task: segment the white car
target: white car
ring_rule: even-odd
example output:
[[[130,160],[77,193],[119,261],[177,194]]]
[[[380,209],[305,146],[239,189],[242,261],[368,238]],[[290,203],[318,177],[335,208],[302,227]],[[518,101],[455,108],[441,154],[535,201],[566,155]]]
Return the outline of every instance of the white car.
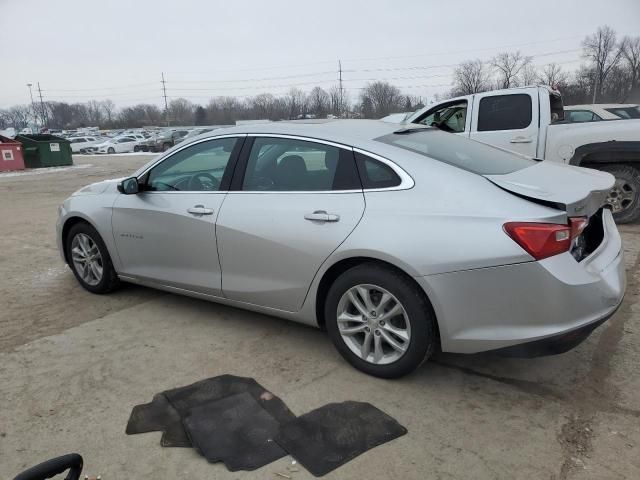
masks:
[[[87,151],[88,147],[93,147],[100,144],[105,142],[105,139],[101,137],[91,136],[85,136],[81,137],[73,137],[69,138],[72,153],[82,153],[83,151]]]
[[[106,154],[125,153],[134,152],[141,141],[134,137],[128,136],[123,137],[118,137],[114,138],[95,146],[95,153]]]
[[[579,105],[565,106],[565,121],[572,123],[588,122],[604,120],[612,120],[640,118],[640,106],[633,104],[590,104],[588,105]]]

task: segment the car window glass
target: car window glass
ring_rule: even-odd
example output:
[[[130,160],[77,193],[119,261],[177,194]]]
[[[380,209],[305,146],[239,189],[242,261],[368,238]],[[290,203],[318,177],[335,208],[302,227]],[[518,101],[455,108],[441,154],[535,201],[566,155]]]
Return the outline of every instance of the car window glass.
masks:
[[[596,120],[593,113],[589,111],[581,110],[574,110],[572,111],[568,111],[569,121],[572,122],[588,122]]]
[[[352,152],[333,146],[307,141],[293,139],[258,137],[254,142],[248,161],[243,182],[243,191],[320,191],[361,189]]]
[[[421,124],[438,127],[444,130],[455,133],[464,132],[467,112],[467,101],[464,100],[453,104],[449,104],[432,112],[420,121]]]
[[[535,165],[536,161],[520,154],[471,140],[434,129],[424,129],[407,134],[400,134],[394,133],[374,139],[454,166],[481,175],[498,175],[510,173]]]
[[[513,94],[507,95],[488,96],[481,98],[479,105],[478,122],[477,131],[483,131],[506,130],[523,129],[529,126],[532,121],[532,98],[527,94]]]
[[[384,188],[388,188],[400,185],[401,179],[391,167],[366,155],[356,152],[355,155],[357,166],[361,179],[363,188],[367,189]]]
[[[198,143],[177,152],[166,159],[150,171],[147,181],[146,189],[153,191],[215,191],[219,190],[223,175],[230,159],[237,140],[236,138],[222,138]]]

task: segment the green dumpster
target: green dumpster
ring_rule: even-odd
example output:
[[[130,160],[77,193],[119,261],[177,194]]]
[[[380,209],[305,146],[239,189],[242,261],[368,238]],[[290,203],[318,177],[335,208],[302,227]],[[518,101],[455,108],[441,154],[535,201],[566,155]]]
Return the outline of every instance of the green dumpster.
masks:
[[[19,135],[14,139],[22,143],[23,147],[23,155],[26,168],[36,168],[60,166],[73,165],[72,158],[72,153],[69,141],[63,138],[47,134],[37,134],[35,135]]]

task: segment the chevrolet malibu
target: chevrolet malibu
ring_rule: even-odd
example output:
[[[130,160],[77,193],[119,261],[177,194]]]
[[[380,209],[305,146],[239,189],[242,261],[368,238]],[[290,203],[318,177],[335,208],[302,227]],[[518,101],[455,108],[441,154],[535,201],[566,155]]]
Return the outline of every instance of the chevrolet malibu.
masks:
[[[175,147],[125,179],[109,180],[87,186],[64,201],[59,210],[57,237],[61,254],[84,289],[100,294],[114,290],[121,282],[131,282],[277,316],[326,329],[337,350],[353,366],[372,375],[389,378],[408,374],[437,350],[464,353],[495,351],[507,355],[532,356],[565,352],[579,343],[615,312],[622,300],[626,286],[620,237],[609,210],[602,207],[615,179],[609,173],[536,160],[424,126],[401,126],[378,121],[350,120],[309,124],[284,122],[216,130]]]

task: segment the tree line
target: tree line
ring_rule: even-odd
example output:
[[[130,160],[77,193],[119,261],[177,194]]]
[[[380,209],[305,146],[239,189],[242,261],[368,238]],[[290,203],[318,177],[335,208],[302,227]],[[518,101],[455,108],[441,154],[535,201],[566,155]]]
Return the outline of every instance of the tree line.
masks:
[[[562,93],[565,104],[608,103],[640,102],[640,36],[625,36],[619,39],[615,31],[609,26],[602,26],[593,34],[586,37],[582,42],[582,57],[584,62],[574,73],[566,72],[558,63],[550,63],[538,69],[532,63],[532,57],[523,55],[520,51],[499,53],[488,62],[477,59],[467,60],[456,67],[453,74],[453,87],[449,96],[466,95],[496,89],[508,88],[539,83],[554,87]]]
[[[170,100],[165,110],[153,104],[141,104],[118,108],[112,100],[93,100],[83,103],[72,103],[51,101],[29,105],[19,105],[0,111],[0,128],[13,127],[20,130],[35,121],[50,128],[67,129],[90,126],[105,128],[128,128],[166,125],[221,125],[234,124],[236,120],[267,119],[271,120],[336,117],[380,118],[391,113],[412,111],[424,106],[420,97],[403,94],[400,88],[385,81],[375,81],[367,84],[353,100],[338,84],[326,90],[318,85],[307,92],[294,88],[284,95],[265,93],[245,98],[226,96],[213,97],[206,105],[195,104],[184,98]],[[586,36],[582,43],[582,65],[573,73],[567,72],[558,63],[550,63],[541,67],[533,66],[532,57],[523,55],[520,51],[500,52],[489,61],[470,59],[459,64],[453,71],[452,89],[445,96],[436,96],[437,99],[538,83],[553,86],[562,92],[565,104],[639,102],[640,98],[640,36],[619,38],[614,30],[607,26],[602,26],[594,34]]]

